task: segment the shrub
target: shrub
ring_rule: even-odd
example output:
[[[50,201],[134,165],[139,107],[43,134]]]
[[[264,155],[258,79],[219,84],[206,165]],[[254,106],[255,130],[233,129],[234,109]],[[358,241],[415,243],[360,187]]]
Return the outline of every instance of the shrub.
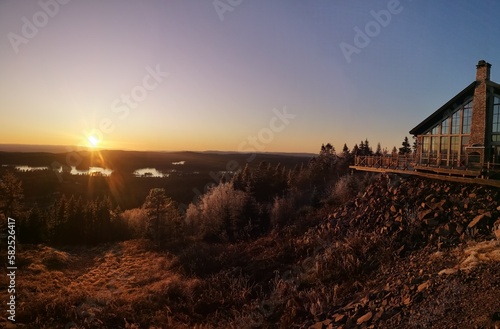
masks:
[[[133,238],[141,238],[146,236],[147,214],[145,210],[141,208],[133,208],[135,209],[125,210],[121,215],[123,220],[127,225]]]
[[[223,183],[212,189],[202,197],[198,204],[192,204],[188,207],[186,215],[186,223],[188,228],[195,231],[195,234],[203,238],[211,240],[232,241],[242,239],[248,236],[253,230],[253,226],[257,224],[259,219],[257,205],[247,192],[233,189],[232,183]]]
[[[274,201],[271,211],[271,225],[274,227],[282,227],[288,224],[294,220],[296,216],[297,208],[291,197],[277,197]]]
[[[336,182],[331,191],[331,200],[341,203],[345,203],[355,195],[359,191],[360,185],[358,181],[355,176],[350,175],[343,176]]]

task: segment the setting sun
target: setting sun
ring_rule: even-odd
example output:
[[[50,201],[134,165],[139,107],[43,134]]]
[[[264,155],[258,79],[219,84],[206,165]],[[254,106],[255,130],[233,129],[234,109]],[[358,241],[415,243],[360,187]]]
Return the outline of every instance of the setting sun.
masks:
[[[93,147],[97,147],[100,141],[98,138],[93,135],[90,135],[87,139],[89,143],[90,146]]]

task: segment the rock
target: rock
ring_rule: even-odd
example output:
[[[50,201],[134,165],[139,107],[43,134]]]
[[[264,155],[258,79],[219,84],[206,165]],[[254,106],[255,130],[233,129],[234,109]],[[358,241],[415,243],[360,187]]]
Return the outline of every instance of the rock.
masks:
[[[373,319],[374,322],[379,320],[383,317],[384,313],[384,309],[382,307],[375,315]]]
[[[427,281],[423,283],[418,286],[417,291],[420,292],[429,288],[430,284],[430,283],[431,282]]]
[[[439,224],[437,220],[433,218],[429,218],[424,220],[425,225],[427,225],[429,227],[434,227],[438,225]]]
[[[325,320],[321,323],[323,323],[323,325],[328,327],[333,321],[334,320],[328,319],[326,320]]]
[[[450,235],[451,231],[450,230],[446,228],[446,226],[444,227],[440,227],[435,230],[435,232],[438,236],[445,237],[449,235]]]
[[[448,200],[444,199],[439,202],[435,203],[432,207],[433,211],[434,210],[437,208],[441,209],[439,210],[444,210],[445,206],[447,202],[447,201]]]
[[[494,230],[494,233],[497,239],[500,240],[500,228],[496,230]]]
[[[309,329],[321,329],[323,328],[323,324],[322,322],[319,322],[315,323],[316,324],[310,326]]]
[[[429,215],[433,214],[433,210],[431,209],[426,209],[428,210],[419,211],[418,213],[418,217],[420,221],[424,220],[425,218],[432,217]]]
[[[338,313],[333,315],[333,318],[336,323],[341,322],[344,320],[345,320],[346,316],[345,314],[340,314]]]
[[[488,217],[484,214],[482,214],[477,216],[468,224],[468,228],[470,228],[474,227],[481,221],[486,217]]]
[[[364,323],[367,322],[371,319],[373,315],[372,312],[369,312],[367,313],[359,318],[358,317],[357,324],[360,325]]]
[[[444,269],[439,272],[438,275],[451,275],[457,273],[458,270],[456,269],[450,268],[448,269]]]

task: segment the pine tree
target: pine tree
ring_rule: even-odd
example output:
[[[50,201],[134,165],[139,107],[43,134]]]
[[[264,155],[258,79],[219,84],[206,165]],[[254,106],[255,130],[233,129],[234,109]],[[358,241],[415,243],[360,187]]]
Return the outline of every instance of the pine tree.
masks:
[[[360,149],[356,143],[353,148],[351,153],[353,154],[351,155],[358,156],[356,155],[361,155]]]
[[[359,155],[364,156],[366,155],[366,149],[364,141],[361,141],[359,145]]]
[[[382,154],[382,150],[380,142],[379,143],[378,141],[377,146],[375,154],[377,156],[381,156]]]
[[[364,155],[370,156],[373,154],[370,144],[369,146],[369,142],[366,137],[364,145],[365,149]]]
[[[402,147],[399,148],[399,154],[402,155],[406,155],[411,153],[410,143],[409,142],[408,137],[405,136],[405,137],[402,143]]]
[[[344,158],[346,158],[350,155],[350,151],[347,145],[345,144],[347,143],[345,143],[342,150],[342,154]]]
[[[165,239],[175,237],[180,227],[180,217],[175,204],[166,194],[165,190],[161,188],[155,188],[150,190],[150,192],[145,201],[143,207],[146,211],[148,217],[147,234],[148,237],[155,242],[160,245],[164,242]]]

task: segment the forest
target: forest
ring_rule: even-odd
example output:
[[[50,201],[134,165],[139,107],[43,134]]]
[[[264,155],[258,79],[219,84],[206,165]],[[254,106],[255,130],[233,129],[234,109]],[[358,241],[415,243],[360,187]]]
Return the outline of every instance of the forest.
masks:
[[[273,227],[282,226],[292,221],[300,210],[317,207],[328,198],[329,194],[342,177],[348,174],[348,167],[355,155],[387,154],[387,150],[382,151],[379,143],[374,153],[367,139],[353,147],[352,151],[345,145],[339,154],[330,143],[322,145],[318,154],[314,157],[266,154],[228,154],[183,152],[175,153],[104,151],[97,154],[86,152],[77,155],[81,160],[78,167],[105,166],[114,170],[110,176],[96,175],[74,175],[64,172],[54,174],[51,169],[21,172],[13,170],[9,163],[27,163],[34,166],[63,161],[69,154],[19,153],[1,152],[0,160],[4,163],[0,189],[3,213],[19,220],[19,238],[22,243],[44,243],[61,246],[66,245],[89,245],[147,237],[162,243],[192,235],[204,239],[231,241],[253,238],[266,233]],[[135,177],[130,173],[141,166],[160,168],[171,173],[168,177]],[[398,153],[411,152],[406,137]]]
[[[97,163],[85,162],[87,166],[105,163],[121,163],[112,166],[115,170],[110,176],[96,175],[73,175],[63,172],[62,183],[50,169],[19,172],[8,166],[2,167],[1,192],[2,212],[19,220],[18,236],[21,243],[45,243],[53,245],[92,245],[135,238],[149,237],[162,242],[169,236],[178,238],[186,234],[195,234],[208,239],[226,239],[232,241],[265,233],[273,225],[281,221],[284,214],[273,214],[273,208],[284,207],[286,203],[294,207],[310,206],[318,202],[322,192],[330,181],[333,171],[338,175],[346,174],[349,157],[338,157],[333,147],[329,144],[322,147],[321,153],[309,160],[303,157],[260,155],[265,159],[256,164],[244,162],[250,155],[224,156],[210,154],[211,162],[203,162],[203,167],[192,160],[203,161],[203,158],[187,154],[180,155],[185,163],[182,167],[154,158],[148,153],[142,166],[153,166],[177,169],[167,177],[133,177],[130,173],[144,155],[136,153],[126,155],[129,161],[116,161],[120,154],[114,154],[111,160],[106,159],[106,154],[101,154]],[[242,169],[232,172],[221,170],[228,158],[247,164]],[[36,155],[29,164],[36,165],[48,162],[40,162],[41,155]],[[14,163],[27,154],[10,156]],[[215,218],[220,218],[220,223],[213,226]],[[333,167],[343,167],[337,172]],[[287,166],[276,160],[284,160]],[[194,171],[206,173],[202,175]]]

